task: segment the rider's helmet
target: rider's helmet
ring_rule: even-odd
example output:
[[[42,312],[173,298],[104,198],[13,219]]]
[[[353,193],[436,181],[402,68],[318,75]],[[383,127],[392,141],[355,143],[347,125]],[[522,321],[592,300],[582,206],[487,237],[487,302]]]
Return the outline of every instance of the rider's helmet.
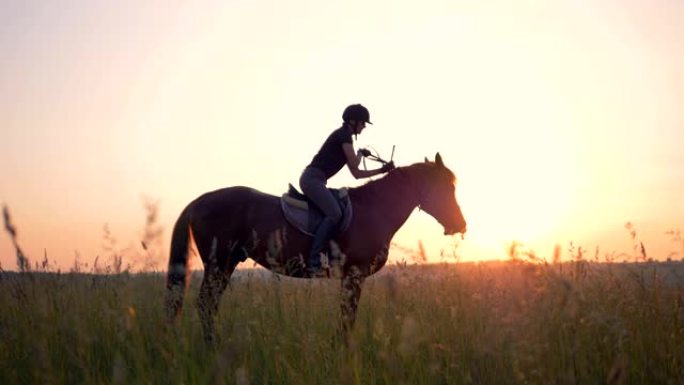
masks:
[[[356,122],[362,121],[367,123],[372,124],[369,119],[369,113],[368,109],[360,104],[353,104],[346,107],[344,111],[342,116],[345,123],[351,120],[358,121]]]

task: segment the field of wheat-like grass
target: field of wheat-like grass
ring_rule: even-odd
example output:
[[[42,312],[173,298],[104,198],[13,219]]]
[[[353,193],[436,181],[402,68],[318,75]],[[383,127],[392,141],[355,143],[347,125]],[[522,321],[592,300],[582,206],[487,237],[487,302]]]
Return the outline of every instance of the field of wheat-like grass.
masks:
[[[220,338],[216,348],[205,347],[194,302],[197,293],[199,274],[193,276],[180,325],[171,327],[165,323],[163,304],[165,286],[162,274],[133,274],[97,275],[68,273],[0,272],[0,383],[195,384],[469,384],[629,384],[681,383],[684,379],[684,268],[681,263],[598,264],[583,262],[552,264],[515,261],[495,263],[406,266],[392,266],[365,282],[357,322],[348,347],[336,340],[340,294],[338,281],[309,281],[276,277],[263,271],[238,270],[221,302],[217,326]]]

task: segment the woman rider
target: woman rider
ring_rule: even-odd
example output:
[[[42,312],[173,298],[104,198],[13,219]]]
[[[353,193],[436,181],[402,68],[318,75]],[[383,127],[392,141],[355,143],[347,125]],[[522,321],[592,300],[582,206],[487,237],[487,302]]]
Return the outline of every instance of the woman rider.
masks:
[[[311,162],[304,170],[299,181],[302,192],[324,213],[324,218],[314,234],[312,245],[307,262],[307,272],[311,277],[321,273],[321,265],[320,254],[324,249],[342,219],[342,212],[337,200],[326,187],[327,180],[333,176],[346,165],[356,179],[371,177],[392,170],[395,166],[390,162],[375,170],[360,170],[358,166],[363,157],[371,154],[367,149],[359,149],[355,154],[351,136],[361,134],[367,123],[372,124],[369,120],[369,112],[363,105],[355,104],[347,107],[342,114],[343,125],[331,133]]]

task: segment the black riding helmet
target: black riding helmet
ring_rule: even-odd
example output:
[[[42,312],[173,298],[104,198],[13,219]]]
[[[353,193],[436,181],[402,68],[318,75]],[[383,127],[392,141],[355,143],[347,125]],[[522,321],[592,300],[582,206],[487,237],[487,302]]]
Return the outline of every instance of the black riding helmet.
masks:
[[[362,121],[367,123],[372,124],[369,119],[369,113],[368,109],[360,104],[353,104],[346,107],[344,111],[342,116],[345,123],[351,120],[357,121]]]

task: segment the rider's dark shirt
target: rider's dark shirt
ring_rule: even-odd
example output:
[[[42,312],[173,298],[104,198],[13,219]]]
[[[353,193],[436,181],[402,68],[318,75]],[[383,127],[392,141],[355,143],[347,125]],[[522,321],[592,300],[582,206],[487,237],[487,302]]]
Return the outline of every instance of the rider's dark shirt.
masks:
[[[315,167],[323,171],[328,179],[336,174],[340,170],[342,169],[347,162],[346,156],[342,147],[342,143],[352,143],[352,138],[350,130],[346,127],[342,126],[331,133],[326,140],[318,152],[314,157],[309,167]]]

